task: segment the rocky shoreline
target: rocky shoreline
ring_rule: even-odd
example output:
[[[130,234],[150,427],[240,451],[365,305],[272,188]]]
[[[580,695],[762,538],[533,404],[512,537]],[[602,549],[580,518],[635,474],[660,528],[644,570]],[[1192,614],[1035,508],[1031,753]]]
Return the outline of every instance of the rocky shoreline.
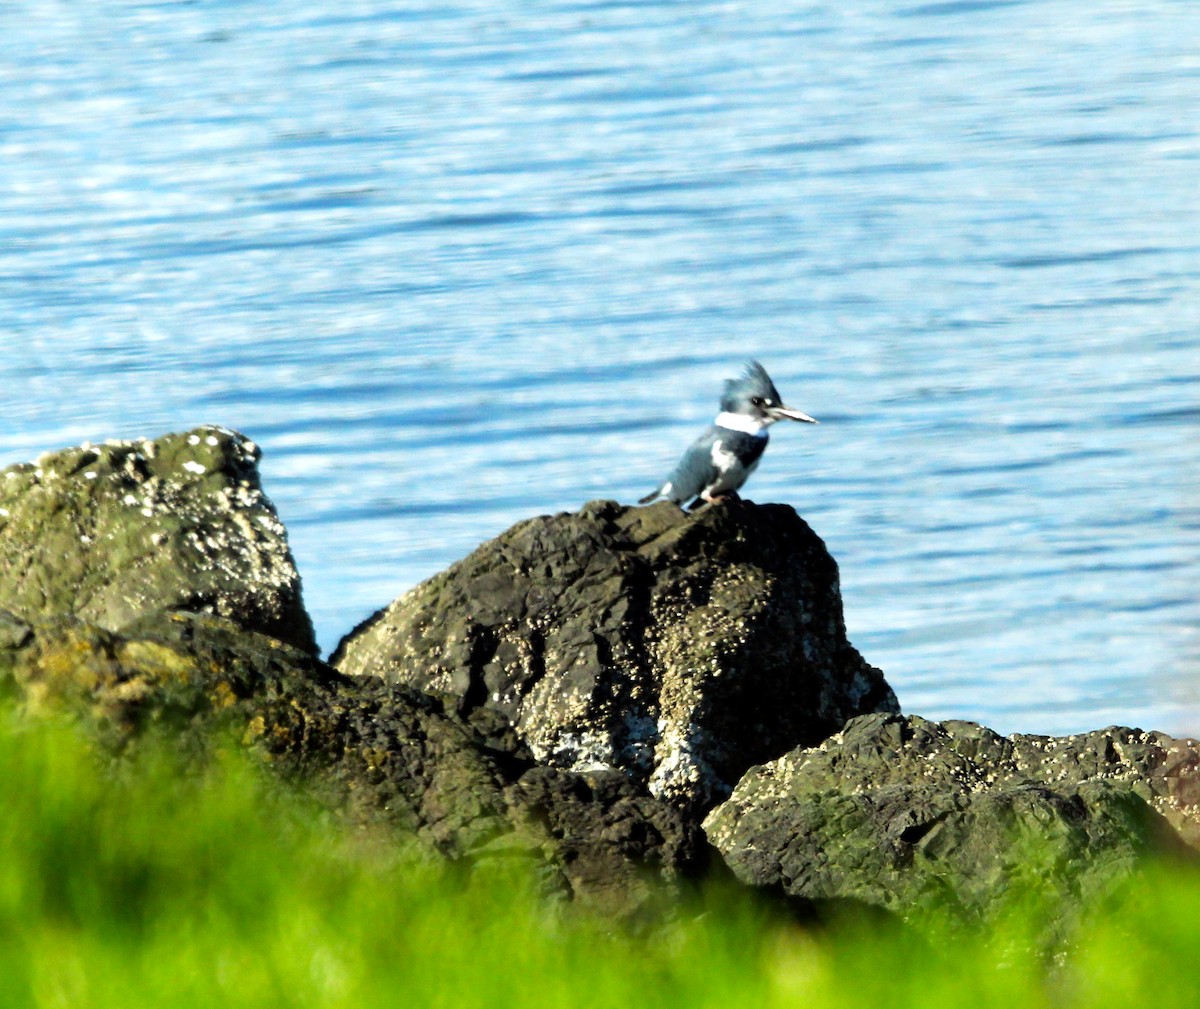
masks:
[[[387,824],[439,856],[470,860],[527,860],[547,891],[623,919],[722,871],[801,902],[847,899],[910,916],[935,905],[967,921],[985,919],[1016,881],[1033,880],[1069,913],[1136,871],[1149,853],[1193,856],[1200,848],[1200,743],[1117,726],[1071,737],[1000,736],[980,725],[903,716],[893,691],[846,639],[836,564],[817,535],[787,506],[733,502],[687,514],[667,503],[632,509],[610,501],[522,522],[381,610],[347,635],[327,664],[319,658],[285,530],[258,479],[258,446],[235,431],[207,427],[159,439],[70,448],[0,472],[0,686],[29,714],[69,711],[117,753],[151,733],[166,733],[198,758],[231,738],[352,821]]]

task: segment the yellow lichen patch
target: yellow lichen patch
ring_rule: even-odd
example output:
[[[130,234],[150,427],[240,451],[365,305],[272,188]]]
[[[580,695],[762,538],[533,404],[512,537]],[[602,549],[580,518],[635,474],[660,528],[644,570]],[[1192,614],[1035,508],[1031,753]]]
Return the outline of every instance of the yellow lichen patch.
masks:
[[[214,706],[217,710],[222,710],[236,703],[238,698],[235,692],[227,680],[220,680],[216,684],[212,691],[212,699]]]
[[[262,715],[256,715],[248,723],[243,733],[242,740],[243,744],[249,745],[258,740],[265,733],[265,721]]]
[[[168,647],[154,642],[144,641],[130,641],[122,645],[117,653],[117,658],[123,666],[140,671],[145,675],[161,681],[170,679],[183,680],[191,679],[195,673],[195,664],[192,659]]]
[[[71,687],[86,691],[94,689],[102,677],[89,660],[94,658],[94,650],[87,641],[68,641],[57,647],[53,646],[43,649],[35,661],[33,674],[29,679],[39,681],[47,692],[60,693],[64,688]]]
[[[153,689],[152,681],[144,677],[139,676],[117,683],[106,695],[106,700],[122,703],[131,703],[139,701],[150,695]]]

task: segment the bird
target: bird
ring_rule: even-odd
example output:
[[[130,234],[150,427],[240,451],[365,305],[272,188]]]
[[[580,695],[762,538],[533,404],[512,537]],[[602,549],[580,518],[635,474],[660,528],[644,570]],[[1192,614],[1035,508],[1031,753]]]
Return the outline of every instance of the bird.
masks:
[[[755,470],[768,443],[768,426],[781,419],[817,424],[813,417],[784,405],[776,388],[765,369],[757,360],[747,363],[743,376],[726,381],[719,412],[713,423],[684,453],[676,467],[658,488],[638,501],[645,504],[663,497],[682,507],[691,502],[693,508],[737,496],[737,491]]]

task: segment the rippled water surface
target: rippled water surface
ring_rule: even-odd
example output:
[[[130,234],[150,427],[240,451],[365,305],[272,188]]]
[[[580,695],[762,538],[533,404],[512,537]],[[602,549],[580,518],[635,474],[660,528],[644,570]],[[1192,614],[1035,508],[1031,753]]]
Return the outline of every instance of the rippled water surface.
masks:
[[[383,3],[95,3],[6,4],[0,11],[0,465],[83,440],[152,435],[210,421],[243,429],[265,448],[264,483],[288,525],[323,648],[376,608],[520,518],[610,496],[629,503],[653,486],[714,412],[721,381],[751,355],[763,360],[786,398],[824,423],[778,429],[747,496],[793,503],[839,559],[850,639],[887,674],[907,711],[984,721],[1003,731],[1067,732],[1117,722],[1198,734],[1200,720],[1200,5],[1188,2],[962,0],[932,3]]]

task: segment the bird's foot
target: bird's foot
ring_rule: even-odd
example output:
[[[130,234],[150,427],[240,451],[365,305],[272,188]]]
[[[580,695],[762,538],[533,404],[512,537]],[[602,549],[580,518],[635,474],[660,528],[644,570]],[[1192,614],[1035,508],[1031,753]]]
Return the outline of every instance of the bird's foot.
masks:
[[[695,511],[711,505],[727,502],[741,502],[740,495],[735,491],[731,491],[710,495],[703,495],[699,498],[689,507],[689,511]]]

